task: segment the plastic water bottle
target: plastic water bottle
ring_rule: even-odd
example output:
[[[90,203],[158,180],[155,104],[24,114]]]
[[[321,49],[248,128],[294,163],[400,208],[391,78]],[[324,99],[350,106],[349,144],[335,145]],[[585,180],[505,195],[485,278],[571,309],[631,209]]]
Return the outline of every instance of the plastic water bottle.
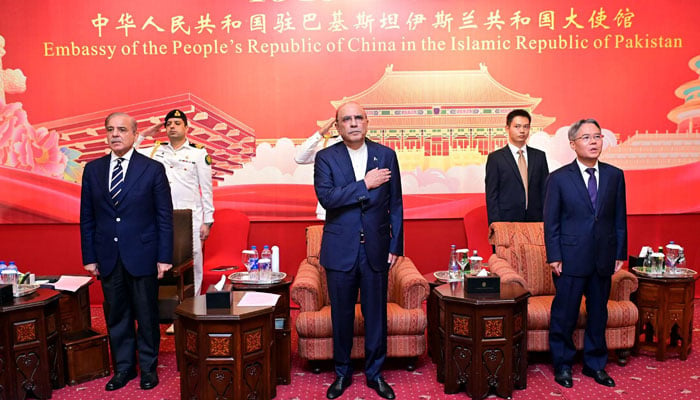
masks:
[[[653,272],[652,267],[652,252],[650,247],[647,251],[645,258],[643,262],[643,270],[648,273],[652,273]]]
[[[14,261],[10,261],[6,269],[1,273],[4,277],[4,283],[11,284],[13,285],[13,290],[17,292],[17,288],[19,277],[19,273],[16,265]]]
[[[259,266],[259,275],[260,281],[266,282],[270,282],[272,277],[271,270],[271,265],[272,253],[268,245],[264,245],[264,247],[260,255]]]
[[[0,260],[0,283],[5,283],[5,278],[3,274],[3,270],[4,272],[7,268],[7,264],[5,262],[5,261]]]
[[[452,244],[451,249],[450,258],[448,266],[448,279],[451,281],[455,281],[461,279],[460,269],[459,265],[457,261],[456,249],[456,245]]]
[[[254,244],[251,248],[251,249],[254,255],[253,256],[250,261],[251,265],[251,267],[249,271],[249,274],[250,280],[257,281],[260,279],[259,274],[259,257],[257,249],[255,245]]]

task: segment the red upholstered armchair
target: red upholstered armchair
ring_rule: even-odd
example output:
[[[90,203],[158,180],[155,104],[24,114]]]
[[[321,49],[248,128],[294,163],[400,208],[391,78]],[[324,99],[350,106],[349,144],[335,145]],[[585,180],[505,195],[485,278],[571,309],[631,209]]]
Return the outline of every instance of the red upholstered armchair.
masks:
[[[224,266],[241,266],[241,251],[247,248],[250,220],[244,213],[231,209],[217,209],[214,216],[215,222],[211,230],[209,238],[204,242],[203,279],[201,292],[204,293],[210,284],[216,283],[220,278],[222,274],[228,275],[232,271],[212,271],[212,269]]]
[[[487,210],[485,205],[480,205],[470,210],[464,215],[463,220],[467,242],[467,247],[471,250],[477,249],[479,254],[486,261],[492,253],[492,249],[488,239],[489,232]]]
[[[325,269],[319,264],[319,257],[323,225],[308,226],[306,230],[307,256],[301,263],[291,289],[291,298],[300,305],[300,312],[296,320],[296,328],[298,335],[298,348],[300,357],[311,361],[314,372],[321,371],[314,361],[331,360],[333,356],[332,329],[330,303],[327,288]],[[387,331],[387,357],[408,357],[407,370],[413,370],[418,356],[424,353],[426,346],[425,329],[428,321],[421,305],[428,295],[429,285],[408,257],[400,257],[396,265],[390,270],[388,280]],[[364,323],[358,302],[355,309],[354,339],[351,358],[364,358]]]
[[[489,258],[489,268],[501,277],[502,282],[516,282],[531,292],[528,305],[528,340],[527,345],[529,351],[549,351],[549,336],[550,312],[555,290],[550,267],[546,262],[543,223],[520,223],[496,222],[491,224],[489,239],[490,243],[496,246],[496,253]],[[638,315],[638,309],[630,299],[630,294],[638,289],[638,279],[630,271],[620,270],[612,276],[612,283],[608,306],[608,321],[606,331],[606,339],[608,348],[616,351],[618,364],[625,365],[635,341],[635,331]],[[577,326],[573,336],[574,343],[579,350],[583,348],[583,342],[586,317],[585,301],[582,301]]]

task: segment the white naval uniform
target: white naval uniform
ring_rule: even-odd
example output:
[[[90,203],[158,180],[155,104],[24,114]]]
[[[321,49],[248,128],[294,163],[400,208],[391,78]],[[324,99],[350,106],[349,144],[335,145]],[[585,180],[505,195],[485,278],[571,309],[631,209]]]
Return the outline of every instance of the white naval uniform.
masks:
[[[342,137],[338,136],[326,138],[317,131],[308,138],[299,146],[295,155],[295,162],[298,164],[310,164],[314,163],[316,153],[326,147],[328,147],[342,141]],[[321,206],[320,202],[317,202],[317,207],[316,212],[318,220],[325,220],[326,210]]]
[[[158,143],[154,146],[137,150],[141,153],[164,164],[170,185],[174,209],[191,209],[193,224],[194,294],[198,295],[201,289],[203,274],[203,263],[202,244],[200,236],[200,228],[203,223],[213,223],[214,208],[213,204],[211,164],[207,162],[207,152],[205,148],[198,147],[187,140],[180,148],[175,149],[168,143]],[[134,146],[137,147],[143,140],[143,136],[138,136]]]

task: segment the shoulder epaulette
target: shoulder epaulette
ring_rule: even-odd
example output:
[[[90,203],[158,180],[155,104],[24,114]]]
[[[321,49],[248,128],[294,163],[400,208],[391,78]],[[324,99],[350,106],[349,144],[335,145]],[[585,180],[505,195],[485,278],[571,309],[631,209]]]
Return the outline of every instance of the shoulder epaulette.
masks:
[[[200,149],[202,149],[205,147],[202,145],[197,143],[193,143],[191,142],[188,144],[192,147]]]

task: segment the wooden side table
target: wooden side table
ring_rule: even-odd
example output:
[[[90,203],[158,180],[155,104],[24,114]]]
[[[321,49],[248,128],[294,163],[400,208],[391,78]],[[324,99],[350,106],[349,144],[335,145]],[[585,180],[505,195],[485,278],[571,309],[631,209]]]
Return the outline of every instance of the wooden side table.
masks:
[[[216,399],[272,399],[276,380],[271,374],[271,350],[273,343],[273,307],[240,307],[236,305],[246,292],[234,292],[230,309],[220,309],[206,310],[206,296],[197,296],[185,299],[176,309],[176,352],[181,371],[181,398]]]
[[[59,292],[49,289],[38,289],[35,293],[23,297],[15,298],[11,304],[0,305],[0,397],[10,399],[25,399],[30,392],[37,398],[44,399],[52,397],[52,388],[63,386],[63,366],[61,354],[61,337],[59,329],[60,318],[59,311]]]
[[[698,277],[698,273],[691,277],[678,278],[649,277],[634,273],[638,276],[639,285],[634,300],[639,310],[639,317],[636,330],[635,351],[637,355],[640,351],[649,351],[655,353],[658,361],[666,360],[667,353],[677,353],[681,360],[686,360],[692,345],[695,281]]]
[[[438,363],[438,377],[443,370],[445,393],[457,393],[462,386],[472,398],[479,399],[485,397],[492,389],[499,397],[510,398],[514,388],[523,390],[526,386],[527,368],[527,301],[530,293],[518,284],[502,284],[500,294],[469,294],[465,292],[462,283],[449,283],[439,286],[435,290],[439,305],[439,333],[444,353]]]
[[[291,383],[291,329],[290,306],[290,286],[293,281],[293,276],[287,276],[283,281],[272,284],[248,284],[232,283],[232,291],[257,291],[271,293],[281,295],[274,312],[275,325],[274,334],[275,338],[274,342],[273,359],[273,376],[276,376],[277,384],[282,384],[287,385]]]
[[[59,299],[60,315],[60,329],[62,334],[67,334],[79,332],[91,328],[91,315],[89,293],[89,286],[96,281],[94,279],[81,286],[76,292],[66,291],[58,291],[62,294]],[[53,283],[61,277],[59,276],[38,276],[36,280],[48,280]]]
[[[435,293],[434,289],[443,284],[437,280],[432,272],[428,273],[422,275],[428,282],[430,289],[426,303],[427,315],[427,323],[428,327],[427,331],[428,353],[433,363],[437,363],[439,359],[439,352],[441,351],[438,328],[439,323],[438,318],[438,314],[439,310],[437,297]],[[438,381],[443,381],[440,377]]]

